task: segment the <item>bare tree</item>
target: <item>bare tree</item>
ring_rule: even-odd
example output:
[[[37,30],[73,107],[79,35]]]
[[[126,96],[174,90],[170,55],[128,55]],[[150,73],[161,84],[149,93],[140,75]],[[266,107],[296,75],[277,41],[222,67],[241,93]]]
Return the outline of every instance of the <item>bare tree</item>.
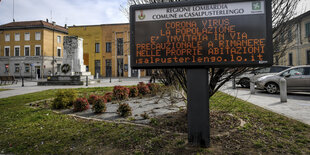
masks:
[[[290,32],[293,26],[293,24],[289,21],[293,18],[295,11],[297,5],[300,0],[272,0],[272,8],[273,42],[275,51],[274,53],[280,57],[284,55],[284,52],[287,48],[287,46],[283,46],[285,40],[289,40],[291,36],[290,37]],[[210,68],[210,78],[209,89],[210,87],[209,93],[210,97],[216,93],[224,84],[233,78],[245,72],[254,69],[249,67],[238,67],[236,68]],[[161,70],[160,75],[162,82],[167,85],[181,86],[187,94],[187,88],[186,84],[187,80],[186,75],[186,69],[178,68],[176,69],[165,69]],[[127,0],[127,6],[121,6],[121,9],[125,14],[129,16],[129,6],[133,5],[144,4],[157,3],[168,2],[183,1],[181,0]]]
[[[295,39],[295,35],[292,35],[292,32],[295,32],[296,27],[294,27],[295,23],[295,21],[291,19],[294,17],[294,16],[297,5],[300,1],[301,0],[272,0],[272,9],[273,35],[273,45],[274,49],[275,61],[276,62],[285,55],[285,51],[291,46],[290,42]]]

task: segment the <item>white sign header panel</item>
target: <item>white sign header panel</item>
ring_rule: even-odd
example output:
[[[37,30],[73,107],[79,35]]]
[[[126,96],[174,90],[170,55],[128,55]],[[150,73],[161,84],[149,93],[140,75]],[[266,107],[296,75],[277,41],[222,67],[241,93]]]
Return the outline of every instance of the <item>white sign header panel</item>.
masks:
[[[250,2],[245,2],[229,3],[225,3],[205,5],[188,6],[180,7],[163,8],[159,9],[137,10],[135,11],[136,17],[136,22],[150,21],[169,20],[183,19],[194,18],[215,17],[228,16],[251,15],[256,14],[263,14],[265,13],[264,6],[265,6],[264,1],[254,1]]]

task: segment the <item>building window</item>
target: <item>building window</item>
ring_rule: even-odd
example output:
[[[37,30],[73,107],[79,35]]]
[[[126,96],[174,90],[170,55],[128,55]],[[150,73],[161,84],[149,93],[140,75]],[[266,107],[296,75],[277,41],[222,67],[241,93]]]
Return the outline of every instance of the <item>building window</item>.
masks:
[[[24,36],[25,41],[29,41],[30,39],[30,33],[28,32],[26,32]]]
[[[287,33],[287,37],[289,38],[287,38],[290,43],[293,39],[292,34],[292,30],[290,28]]]
[[[35,32],[35,40],[41,40],[41,32]]]
[[[293,54],[291,53],[289,53],[289,66],[293,66]]]
[[[95,52],[98,53],[100,52],[100,44],[99,43],[95,43]]]
[[[106,42],[106,52],[109,53],[111,52],[111,42]]]
[[[30,45],[25,45],[24,48],[24,56],[30,56]]]
[[[35,48],[35,56],[40,56],[41,54],[41,46],[40,45],[36,45]]]
[[[5,64],[5,73],[9,72],[9,64]]]
[[[59,47],[57,47],[57,56],[60,57],[61,57],[61,48]]]
[[[19,73],[20,69],[20,68],[19,64],[15,64],[15,72],[18,73]]]
[[[5,46],[4,49],[4,56],[10,56],[10,46]]]
[[[307,64],[310,65],[310,50],[308,50],[307,53]]]
[[[10,34],[5,34],[5,40],[6,42],[10,41]]]
[[[26,64],[24,65],[25,67],[25,72],[28,73],[30,72],[30,64]]]
[[[20,33],[15,33],[15,41],[20,41]]]
[[[123,38],[117,38],[117,55],[123,55]]]
[[[279,56],[275,56],[274,59],[275,57],[275,65],[279,65]]]
[[[61,36],[57,36],[57,43],[61,43]]]
[[[60,73],[61,71],[61,64],[57,64],[57,72]]]
[[[14,46],[14,56],[20,56],[20,46]]]
[[[97,77],[98,76],[99,77],[100,76],[101,68],[101,64],[100,60],[95,60],[95,76]]]
[[[111,59],[106,59],[106,77],[111,77],[112,75],[112,63]]]
[[[304,37],[309,37],[310,35],[310,23],[306,23],[305,27],[306,29],[306,36]]]

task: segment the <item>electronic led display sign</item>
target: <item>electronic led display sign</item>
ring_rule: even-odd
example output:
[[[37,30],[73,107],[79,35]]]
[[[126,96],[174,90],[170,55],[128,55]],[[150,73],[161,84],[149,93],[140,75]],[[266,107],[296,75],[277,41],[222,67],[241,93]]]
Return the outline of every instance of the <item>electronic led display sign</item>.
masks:
[[[223,66],[227,67],[242,66],[269,66],[273,64],[272,34],[271,13],[271,1],[260,0],[258,1],[240,1],[236,2],[220,1],[185,2],[142,5],[135,5],[130,8],[131,43],[130,47],[131,53],[131,66],[134,68],[153,68],[176,67],[186,67],[190,68],[201,67],[219,67]]]

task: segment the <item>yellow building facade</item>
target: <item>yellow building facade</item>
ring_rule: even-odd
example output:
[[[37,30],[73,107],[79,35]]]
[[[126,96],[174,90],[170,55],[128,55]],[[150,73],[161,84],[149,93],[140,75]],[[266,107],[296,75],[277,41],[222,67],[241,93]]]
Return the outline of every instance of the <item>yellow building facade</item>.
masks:
[[[29,77],[45,77],[60,71],[60,67],[62,62],[63,52],[63,37],[67,35],[67,29],[63,27],[59,26],[54,23],[50,23],[43,21],[27,21],[23,22],[14,22],[2,25],[0,25],[0,75],[9,75]]]
[[[281,46],[280,47],[280,51],[281,49],[282,48],[286,48],[285,49],[284,53],[279,54],[275,54],[275,61],[274,61],[276,65],[296,66],[301,65],[310,65],[310,11],[307,12],[291,20],[290,23],[292,25],[290,30],[287,32],[283,32],[283,35],[276,39],[278,39]],[[280,38],[284,36],[284,39]]]
[[[76,26],[72,26],[68,28],[68,32],[70,36],[77,36],[84,39],[83,45],[84,55],[84,63],[87,67],[91,74],[96,76],[97,74],[102,77],[131,77],[146,76],[146,70],[137,70],[131,69],[130,64],[130,35],[129,24],[104,24],[102,25],[94,25]]]

